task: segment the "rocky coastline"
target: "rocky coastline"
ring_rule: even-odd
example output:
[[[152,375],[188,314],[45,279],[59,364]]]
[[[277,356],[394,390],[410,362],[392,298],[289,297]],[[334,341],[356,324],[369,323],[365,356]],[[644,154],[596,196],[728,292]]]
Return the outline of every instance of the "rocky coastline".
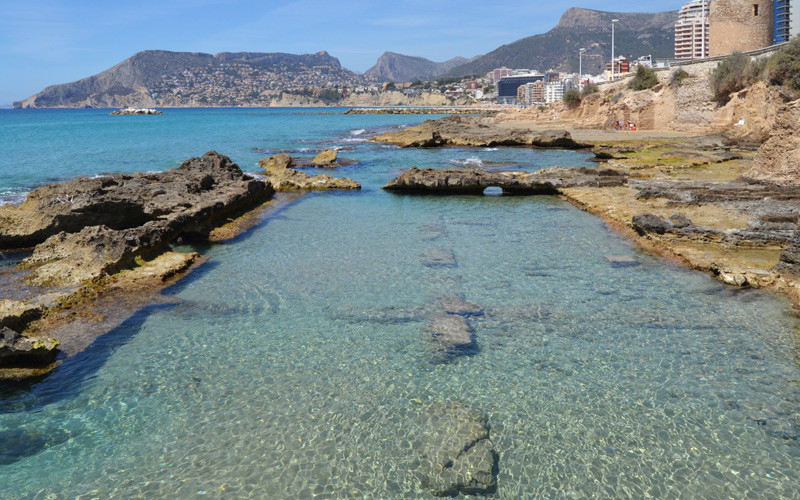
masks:
[[[199,241],[220,241],[235,236],[257,222],[256,209],[291,200],[301,192],[319,189],[360,189],[358,183],[325,175],[312,176],[289,167],[291,159],[284,166],[267,169],[266,180],[247,174],[226,156],[212,151],[183,163],[180,167],[158,173],[113,174],[42,186],[31,192],[21,205],[0,205],[0,249],[17,253],[22,257],[13,272],[0,274],[0,286],[7,297],[0,301],[0,380],[31,378],[48,373],[66,355],[73,355],[88,344],[86,339],[103,333],[102,321],[83,321],[88,317],[116,317],[112,321],[121,322],[137,308],[163,299],[156,292],[204,260],[197,252],[173,252],[173,245]],[[330,168],[348,163],[327,152],[315,159],[300,160],[300,164]],[[277,190],[294,192],[275,199]]]
[[[347,110],[344,114],[354,115],[371,114],[443,114],[452,115],[456,114],[477,115],[486,115],[493,116],[501,111],[494,108],[472,107],[373,107],[359,107]]]

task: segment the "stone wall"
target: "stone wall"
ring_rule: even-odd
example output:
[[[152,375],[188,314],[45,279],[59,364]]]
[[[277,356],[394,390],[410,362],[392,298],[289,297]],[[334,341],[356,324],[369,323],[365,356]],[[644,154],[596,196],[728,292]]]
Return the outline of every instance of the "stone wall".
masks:
[[[772,24],[773,13],[771,0],[715,0],[710,3],[710,17],[709,50],[711,57],[727,55],[735,51],[749,51],[771,46],[773,41]]]

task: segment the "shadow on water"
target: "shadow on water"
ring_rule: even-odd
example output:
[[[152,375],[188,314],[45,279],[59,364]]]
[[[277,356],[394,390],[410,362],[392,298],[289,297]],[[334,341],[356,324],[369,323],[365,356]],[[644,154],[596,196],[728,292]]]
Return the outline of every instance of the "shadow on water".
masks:
[[[155,312],[173,309],[175,304],[160,304],[142,308],[117,327],[98,337],[84,350],[72,357],[68,358],[49,375],[37,380],[19,382],[0,386],[0,415],[33,410],[76,397],[81,391],[83,382],[91,378],[106,362],[117,349],[127,343],[138,333],[149,316]]]

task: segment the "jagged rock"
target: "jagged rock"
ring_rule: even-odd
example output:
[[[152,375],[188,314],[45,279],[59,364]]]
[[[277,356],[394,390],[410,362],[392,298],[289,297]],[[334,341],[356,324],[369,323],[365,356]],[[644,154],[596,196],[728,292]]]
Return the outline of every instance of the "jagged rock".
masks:
[[[281,153],[265,158],[261,159],[258,163],[261,168],[267,171],[268,174],[273,175],[282,173],[291,166],[293,159],[289,154]]]
[[[40,318],[43,312],[43,307],[39,304],[32,304],[24,301],[5,299],[0,299],[0,328],[5,327],[18,331],[22,331],[31,322]]]
[[[459,494],[485,495],[494,493],[497,488],[498,456],[489,437],[490,430],[486,418],[478,411],[458,402],[430,405],[423,414],[416,446],[419,451],[422,464],[420,470],[422,482],[435,496],[455,496]]]
[[[648,213],[634,216],[632,219],[633,228],[642,236],[648,233],[664,234],[674,228],[674,224],[663,217]]]
[[[784,272],[795,276],[800,277],[800,230],[795,230],[794,235],[788,247],[781,253],[778,264],[774,267],[777,271]]]
[[[796,188],[800,186],[800,101],[794,101],[782,108],[778,115],[770,137],[759,149],[752,163],[751,169],[743,176],[749,180],[762,183],[769,183]]]
[[[247,176],[228,158],[215,152],[210,152],[200,158],[190,159],[177,168],[157,174],[116,175],[103,179],[79,179],[66,185],[46,186],[35,191],[30,206],[20,205],[10,218],[24,220],[26,215],[37,216],[36,207],[43,206],[48,223],[22,237],[19,232],[5,241],[34,241],[38,244],[32,255],[23,261],[20,267],[35,270],[29,279],[35,284],[71,286],[134,266],[139,258],[148,259],[167,251],[170,241],[182,236],[204,235],[228,218],[260,204],[268,199],[274,191],[270,185]],[[64,197],[71,201],[61,203],[52,201],[54,192]],[[46,233],[54,233],[41,243],[37,239]]]
[[[259,165],[267,171],[269,181],[276,191],[321,190],[328,190],[332,189],[349,190],[361,189],[361,184],[349,178],[337,178],[327,175],[320,175],[312,176],[306,173],[290,168],[294,161],[290,155],[283,153],[259,160]]]
[[[7,327],[1,327],[0,332],[0,369],[26,367],[42,367],[53,363],[58,353],[59,342],[54,339],[36,338],[26,337]]]
[[[438,169],[421,169],[413,167],[385,185],[383,189],[394,192],[425,194],[468,194],[475,195],[482,194],[487,187],[500,187],[504,194],[519,195],[557,195],[559,188],[588,186],[601,187],[621,186],[627,183],[628,175],[620,171],[604,168],[576,167],[555,167],[534,172],[491,172],[481,169],[460,169],[456,168]]]
[[[324,166],[333,164],[336,162],[338,154],[336,150],[326,149],[314,156],[313,163],[316,165],[322,165]]]
[[[378,142],[405,147],[431,147],[454,146],[477,147],[512,146],[529,146],[546,148],[577,149],[588,147],[573,140],[570,134],[565,130],[545,131],[533,131],[523,126],[514,127],[511,123],[500,126],[489,117],[476,116],[453,115],[437,120],[428,120],[418,126],[403,130],[389,132],[372,138]]]
[[[115,230],[119,230],[142,226],[146,223],[178,217],[183,222],[191,225],[187,232],[216,224],[233,214],[260,204],[269,199],[273,191],[269,185],[244,174],[229,158],[212,151],[199,158],[190,159],[177,168],[158,173],[114,174],[98,178],[79,178],[69,182],[40,187],[29,194],[25,202],[16,207],[11,205],[0,205],[0,248],[7,249],[31,247],[62,231],[77,232],[88,226],[103,225]]]

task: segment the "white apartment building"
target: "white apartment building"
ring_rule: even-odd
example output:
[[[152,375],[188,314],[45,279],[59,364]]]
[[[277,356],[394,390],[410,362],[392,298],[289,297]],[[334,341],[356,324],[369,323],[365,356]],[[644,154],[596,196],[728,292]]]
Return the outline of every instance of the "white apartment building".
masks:
[[[680,11],[678,20],[675,25],[675,59],[697,59],[707,57],[709,53],[709,0],[692,0],[683,6]]]

